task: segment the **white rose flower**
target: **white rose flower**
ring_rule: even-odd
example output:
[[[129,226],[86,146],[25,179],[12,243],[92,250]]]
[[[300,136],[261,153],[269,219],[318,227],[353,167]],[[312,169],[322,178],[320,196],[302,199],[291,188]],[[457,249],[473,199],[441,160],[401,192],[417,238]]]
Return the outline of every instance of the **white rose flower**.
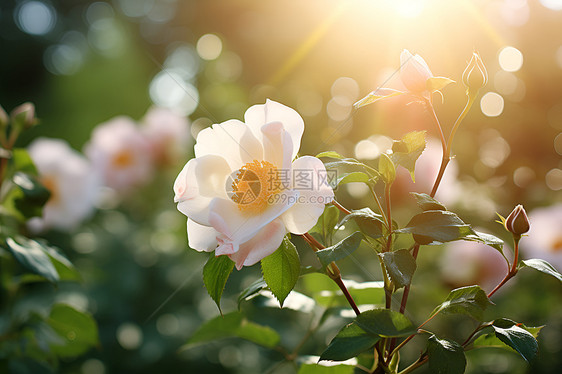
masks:
[[[523,254],[526,259],[535,258],[543,259],[552,264],[558,271],[562,270],[562,203],[557,204],[549,207],[533,209],[528,216],[530,223],[530,230],[522,238],[520,244]]]
[[[296,158],[305,124],[297,111],[268,99],[265,104],[252,106],[245,112],[245,123],[237,120],[230,120],[203,130],[198,135],[194,149],[196,157],[188,162],[178,176],[174,184],[175,200],[178,204],[178,209],[188,217],[187,227],[189,246],[198,251],[215,251],[215,255],[228,255],[236,264],[237,269],[254,264],[275,251],[281,243],[286,233],[303,234],[313,227],[324,209],[325,204],[331,202],[334,195],[326,180],[326,169],[319,159],[309,156]]]
[[[43,210],[43,217],[31,220],[30,224],[32,229],[38,231],[52,227],[65,230],[70,230],[76,227],[86,218],[92,214],[99,186],[99,178],[85,157],[73,149],[64,140],[40,138],[32,142],[28,148],[29,153],[38,171],[40,180],[51,193],[50,197]]]
[[[119,116],[99,125],[94,129],[90,141],[85,145],[84,152],[91,161],[94,167],[102,176],[104,184],[119,191],[125,191],[134,186],[147,182],[153,173],[153,166],[149,144],[134,121],[127,117]]]

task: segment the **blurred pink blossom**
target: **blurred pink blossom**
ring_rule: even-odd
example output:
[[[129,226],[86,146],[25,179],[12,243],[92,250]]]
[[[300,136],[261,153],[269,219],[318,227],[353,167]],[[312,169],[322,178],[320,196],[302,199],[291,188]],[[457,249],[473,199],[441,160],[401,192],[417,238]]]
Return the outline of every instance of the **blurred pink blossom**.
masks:
[[[562,270],[562,203],[557,204],[549,207],[533,209],[529,214],[530,228],[527,234],[529,236],[523,236],[520,243],[524,259],[537,258],[544,259],[553,265],[558,271]]]
[[[30,226],[33,230],[38,231],[52,227],[67,230],[73,229],[92,213],[100,184],[99,177],[85,157],[73,149],[63,140],[56,139],[38,138],[28,148],[29,153],[37,168],[41,182],[51,191],[51,196],[44,208],[42,218],[31,219]]]
[[[142,131],[149,143],[152,156],[156,163],[161,164],[167,164],[172,163],[176,160],[183,159],[192,145],[193,140],[190,133],[190,124],[186,118],[175,113],[171,110],[166,108],[152,107],[145,115],[142,121],[143,122]]]
[[[148,181],[152,175],[154,169],[150,149],[150,144],[142,133],[140,127],[130,118],[123,116],[119,116],[97,126],[94,130],[90,140],[84,147],[84,152],[91,161],[94,167],[102,177],[104,185],[119,191],[124,191]]]
[[[508,270],[507,263],[500,253],[495,249],[484,244],[475,242],[465,241],[456,241],[446,244],[440,262],[440,266],[443,278],[446,283],[454,287],[459,287],[478,284],[487,292],[490,292],[505,276]]]

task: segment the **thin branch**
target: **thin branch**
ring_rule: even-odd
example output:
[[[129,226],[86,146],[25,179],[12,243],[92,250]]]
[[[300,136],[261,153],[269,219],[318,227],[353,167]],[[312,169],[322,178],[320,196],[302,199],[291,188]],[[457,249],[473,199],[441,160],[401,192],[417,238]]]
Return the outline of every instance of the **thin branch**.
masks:
[[[351,214],[351,211],[342,206],[341,204],[334,199],[333,199],[331,203],[341,211],[347,215]]]

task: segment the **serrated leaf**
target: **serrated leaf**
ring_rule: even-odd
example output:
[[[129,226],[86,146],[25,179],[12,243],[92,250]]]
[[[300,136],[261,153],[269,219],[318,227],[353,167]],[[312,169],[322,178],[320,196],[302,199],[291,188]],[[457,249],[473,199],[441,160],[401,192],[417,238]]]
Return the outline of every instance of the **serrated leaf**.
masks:
[[[408,318],[399,312],[387,309],[374,309],[362,313],[355,319],[355,323],[363,330],[368,333],[378,335],[382,337],[397,337],[408,336],[416,333],[417,329]]]
[[[325,157],[337,159],[344,159],[345,157],[334,151],[326,151],[324,152],[319,153],[314,157],[318,158]]]
[[[435,308],[431,314],[432,316],[438,313],[457,314],[466,314],[471,316],[477,320],[482,321],[484,311],[491,303],[486,294],[479,286],[468,286],[452,290],[449,294],[447,298],[442,304]]]
[[[400,165],[409,171],[412,179],[415,183],[415,165],[417,160],[423,152],[426,146],[425,135],[426,131],[414,131],[404,135],[400,141],[394,141],[392,148],[393,154],[392,152],[391,158],[395,165]]]
[[[261,279],[256,280],[241,292],[238,298],[238,308],[239,310],[242,302],[242,301],[246,301],[250,299],[251,299],[257,295],[263,290],[267,288],[267,285],[263,278],[259,278]]]
[[[494,321],[492,325],[497,338],[510,347],[516,350],[526,361],[531,362],[535,357],[538,351],[538,342],[532,334],[516,324],[512,321],[504,319]]]
[[[370,348],[381,339],[380,336],[376,335],[368,334],[355,323],[353,322],[343,327],[332,340],[326,349],[321,355],[320,360],[344,361],[357,356],[361,353]]]
[[[375,239],[379,238],[383,236],[383,229],[384,223],[381,215],[375,213],[369,208],[362,208],[364,209],[355,210],[351,212],[351,214],[346,215],[338,225],[339,226],[344,225],[347,221],[351,220],[355,221],[362,233],[370,237]]]
[[[286,236],[279,248],[272,254],[261,260],[261,265],[263,277],[269,288],[279,301],[280,305],[283,306],[283,302],[294,287],[300,275],[300,260],[296,248]]]
[[[429,92],[433,92],[442,90],[443,88],[452,83],[455,83],[455,81],[445,77],[431,77],[427,79],[426,83],[426,87]]]
[[[378,169],[381,176],[385,184],[389,185],[393,183],[396,177],[396,168],[392,160],[386,153],[382,153],[379,158]]]
[[[369,183],[370,179],[370,177],[366,174],[362,172],[349,172],[351,173],[346,173],[340,176],[338,176],[337,181],[337,185],[351,183]]]
[[[41,245],[37,242],[23,237],[18,237],[17,241],[13,238],[6,239],[6,243],[11,252],[19,263],[28,270],[43,277],[52,282],[57,282],[60,278],[53,264]]]
[[[433,210],[429,210],[416,215],[411,219],[407,226],[395,231],[397,232],[413,234],[414,239],[417,243],[422,245],[439,244],[462,239],[475,234],[471,227],[463,222],[457,215],[449,211]]]
[[[386,269],[393,282],[396,290],[397,289],[404,287],[410,284],[414,273],[416,269],[416,261],[410,252],[406,249],[402,249],[394,252],[386,252],[381,254]]]
[[[221,314],[222,312],[220,305],[220,301],[227,281],[235,265],[235,263],[227,256],[217,256],[213,253],[211,253],[208,260],[203,269],[203,280],[208,293],[215,302]]]
[[[72,357],[80,355],[86,352],[91,348],[98,344],[98,332],[96,322],[89,314],[79,311],[68,305],[62,304],[54,304],[47,321],[53,330],[63,338],[63,343],[51,344],[51,349],[58,357]]]
[[[233,312],[224,315],[216,317],[204,323],[192,336],[183,348],[189,348],[196,345],[219,339],[231,337],[238,337],[250,341],[268,348],[273,348],[279,343],[280,339],[279,334],[268,326],[263,326],[247,320],[244,315],[238,312]]]
[[[522,264],[544,273],[552,276],[556,278],[562,282],[562,276],[551,264],[544,260],[540,259],[530,259],[521,261]]]
[[[434,210],[447,210],[445,206],[438,201],[427,194],[423,193],[420,193],[412,192],[409,194],[413,195],[416,199],[418,205],[423,211]]]
[[[338,243],[334,245],[318,251],[317,250],[316,254],[324,267],[328,266],[332,262],[342,259],[348,256],[360,246],[363,236],[360,232],[355,232]]]
[[[345,285],[357,305],[374,304],[381,304],[383,301],[385,292],[384,289],[384,284],[382,281],[364,282],[360,283],[350,280],[344,280]],[[313,296],[317,303],[323,306],[329,307],[336,306],[349,306],[347,300],[340,289],[336,286],[335,289],[320,291],[313,294]],[[335,285],[333,281],[329,281]]]
[[[465,372],[466,364],[466,359],[463,347],[454,341],[443,339],[444,340],[439,339],[433,334],[428,341],[428,346],[429,368],[432,374],[462,374]]]
[[[377,90],[373,91],[363,98],[355,103],[354,102],[354,107],[357,109],[364,106],[375,102],[384,99],[404,94],[405,92],[400,91],[388,88],[378,88]]]

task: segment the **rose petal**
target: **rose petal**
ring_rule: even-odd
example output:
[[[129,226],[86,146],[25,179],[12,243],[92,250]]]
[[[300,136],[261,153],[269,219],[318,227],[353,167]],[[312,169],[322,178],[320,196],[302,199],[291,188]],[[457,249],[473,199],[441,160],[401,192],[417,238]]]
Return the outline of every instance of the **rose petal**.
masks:
[[[275,219],[280,216],[295,203],[299,195],[298,191],[293,191],[287,190],[282,192],[276,197],[275,204],[271,205],[263,212],[254,215],[250,215],[240,210],[237,204],[231,200],[223,199],[214,199],[210,205],[210,223],[218,232],[222,234],[231,241],[239,243],[243,243],[249,240],[262,228]]]
[[[421,93],[426,90],[426,83],[427,79],[433,76],[426,63],[419,55],[413,56],[409,51],[405,50],[401,53],[400,60],[401,64],[400,71],[400,78],[405,87],[410,91],[416,93]]]
[[[322,213],[326,204],[331,202],[334,196],[333,190],[328,183],[326,170],[323,163],[317,158],[310,156],[304,156],[293,161],[293,188],[301,194],[297,203],[284,213],[281,217],[288,231],[295,234],[304,234],[314,226]],[[308,178],[303,184],[299,177],[300,172]]]
[[[286,230],[281,219],[275,219],[264,227],[251,239],[241,245],[236,253],[229,256],[236,264],[236,268],[239,270],[244,266],[249,266],[253,265],[276,251],[281,244],[286,233]]]
[[[216,124],[199,132],[194,150],[197,158],[210,154],[222,156],[228,163],[232,170],[236,170],[245,164],[254,160],[263,160],[263,148],[260,141],[258,141],[250,129],[243,123],[237,120],[230,120],[219,124]]]
[[[187,223],[188,243],[189,247],[195,250],[200,251],[210,252],[216,249],[217,245],[217,238],[218,233],[213,227],[201,225],[188,218]]]
[[[297,155],[304,130],[304,122],[300,115],[295,110],[277,102],[268,99],[265,104],[255,105],[249,108],[246,112],[244,117],[246,123],[252,130],[255,136],[259,139],[264,139],[261,130],[263,125],[273,122],[281,122],[284,128],[289,134],[292,140],[293,147],[291,155],[291,160]]]
[[[291,162],[293,158],[292,154],[293,146],[292,140],[289,133],[284,128],[282,122],[272,122],[262,126],[261,131],[263,135],[264,159],[281,169],[288,170],[290,169]]]

